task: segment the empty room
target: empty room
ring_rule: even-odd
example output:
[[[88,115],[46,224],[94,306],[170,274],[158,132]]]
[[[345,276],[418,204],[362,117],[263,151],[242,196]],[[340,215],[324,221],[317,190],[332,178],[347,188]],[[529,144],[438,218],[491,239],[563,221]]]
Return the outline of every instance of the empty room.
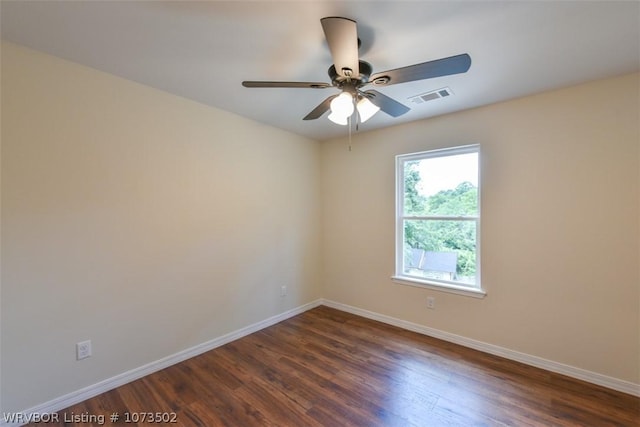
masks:
[[[1,1],[0,150],[0,425],[356,426],[640,426],[640,2],[625,1],[52,1]]]

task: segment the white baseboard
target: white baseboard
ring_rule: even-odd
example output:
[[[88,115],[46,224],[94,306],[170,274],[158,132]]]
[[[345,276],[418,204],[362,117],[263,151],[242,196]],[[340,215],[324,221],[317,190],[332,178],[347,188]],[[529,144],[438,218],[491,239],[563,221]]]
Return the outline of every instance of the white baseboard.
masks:
[[[26,417],[32,414],[51,414],[158,371],[221,346],[319,306],[323,305],[429,336],[502,357],[585,381],[635,396],[640,396],[640,385],[604,375],[490,344],[366,310],[329,300],[319,299],[214,339],[134,369],[20,412]],[[0,418],[0,427],[19,426],[27,422],[10,422]]]
[[[322,304],[329,307],[388,324],[470,348],[505,358],[588,382],[628,394],[640,397],[640,384],[633,383],[557,362],[538,357],[450,333],[377,313],[329,300],[323,299]]]
[[[27,423],[26,418],[33,414],[51,414],[143,377],[231,342],[321,305],[323,300],[316,300],[311,302],[222,336],[134,369],[52,400],[36,406],[13,414],[21,414],[25,417],[22,422],[9,422],[6,418],[11,413],[3,414],[0,420],[0,426],[19,426]]]

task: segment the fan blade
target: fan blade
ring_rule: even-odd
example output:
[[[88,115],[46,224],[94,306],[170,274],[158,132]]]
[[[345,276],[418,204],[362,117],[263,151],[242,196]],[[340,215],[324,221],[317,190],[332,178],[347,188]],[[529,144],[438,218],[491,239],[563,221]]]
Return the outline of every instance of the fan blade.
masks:
[[[242,84],[244,87],[253,88],[305,88],[322,89],[327,88],[332,86],[328,83],[320,82],[293,82],[271,81],[243,81]]]
[[[323,29],[332,57],[337,74],[343,77],[359,77],[358,40],[356,22],[347,18],[333,17],[328,17],[320,19]],[[351,70],[350,74],[345,70]]]
[[[327,111],[330,109],[330,102],[339,95],[332,95],[326,99],[313,110],[309,114],[302,119],[305,120],[313,120],[317,119],[323,115]]]
[[[470,68],[471,62],[471,58],[467,53],[459,55],[396,69],[373,74],[368,81],[377,86],[386,86],[401,83],[432,78],[450,75],[464,73]]]
[[[410,111],[410,108],[379,92],[374,90],[368,90],[363,92],[370,101],[375,105],[379,107],[384,112],[394,117],[400,116]]]

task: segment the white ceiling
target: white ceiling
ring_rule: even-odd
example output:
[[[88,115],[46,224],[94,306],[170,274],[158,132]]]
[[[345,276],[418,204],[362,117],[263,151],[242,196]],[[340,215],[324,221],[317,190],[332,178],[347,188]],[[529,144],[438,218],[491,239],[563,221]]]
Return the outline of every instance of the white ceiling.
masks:
[[[361,131],[416,120],[588,81],[640,70],[640,3],[636,1],[535,1],[253,1],[174,1],[1,1],[0,6],[2,38],[268,124],[319,140],[347,134],[346,127],[335,125],[324,116],[314,121],[302,121],[303,117],[329,95],[336,93],[336,89],[252,89],[241,87],[242,80],[330,81],[326,72],[332,61],[319,20],[327,16],[342,16],[356,20],[362,44],[359,55],[378,72],[463,53],[471,55],[472,65],[468,73],[379,88],[383,93],[413,108],[409,113],[395,119],[381,112],[360,127]],[[448,85],[456,95],[415,106],[406,98]]]

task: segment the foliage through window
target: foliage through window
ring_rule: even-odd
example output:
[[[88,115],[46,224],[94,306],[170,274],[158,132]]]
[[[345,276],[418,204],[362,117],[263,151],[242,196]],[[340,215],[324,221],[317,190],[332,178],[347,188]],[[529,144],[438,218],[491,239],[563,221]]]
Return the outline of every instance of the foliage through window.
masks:
[[[405,279],[448,287],[458,287],[480,289],[479,238],[480,211],[479,206],[479,145],[466,146],[397,156],[397,178],[398,184],[397,209],[396,278]]]

